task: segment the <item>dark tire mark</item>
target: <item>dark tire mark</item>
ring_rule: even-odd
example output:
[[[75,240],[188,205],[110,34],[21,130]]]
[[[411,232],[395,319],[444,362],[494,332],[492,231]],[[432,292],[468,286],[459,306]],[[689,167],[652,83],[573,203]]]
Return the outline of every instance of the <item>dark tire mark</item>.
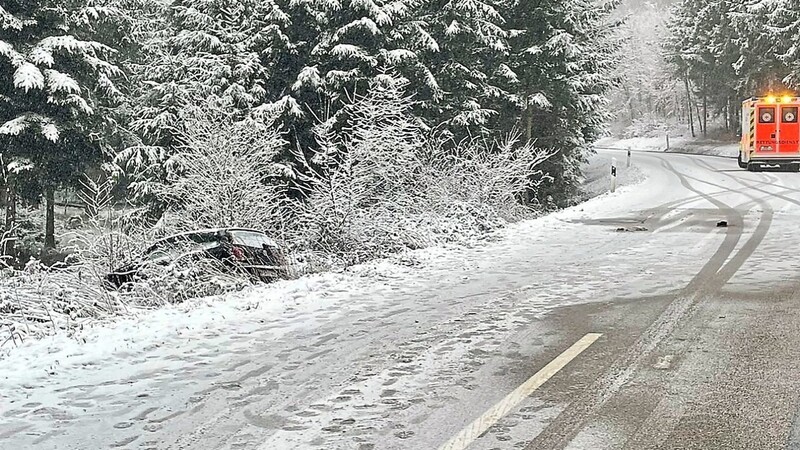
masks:
[[[686,287],[680,291],[655,322],[646,329],[627,352],[613,362],[604,375],[591,384],[577,400],[572,403],[525,448],[529,450],[538,450],[565,447],[587,423],[590,417],[630,380],[641,364],[678,325],[693,314],[703,300],[726,284],[757,247],[766,235],[772,220],[768,214],[765,221],[763,216],[757,230],[740,251],[726,265],[725,263],[735,250],[743,232],[742,227],[729,227],[722,243],[715,253]],[[676,170],[668,161],[662,159],[662,165],[679,179],[680,183],[687,189],[716,206],[728,219],[731,223],[742,220],[741,214],[734,208],[693,186],[686,175]],[[756,202],[769,206],[764,200],[751,197]],[[736,192],[719,185],[729,192]]]
[[[771,226],[774,216],[774,210],[764,197],[757,197],[744,191],[743,194],[752,200],[739,205],[735,209],[748,209],[754,205],[762,206],[762,215],[758,225],[749,239],[729,261],[714,276],[709,279],[707,288],[705,289],[706,297],[713,295],[725,286],[728,282],[752,255],[765,238]],[[679,412],[675,415],[676,399],[665,392],[656,407],[631,436],[627,438],[624,449],[635,450],[657,447],[665,436],[672,432],[682,416]],[[714,186],[719,185],[700,179],[684,175],[688,179]],[[685,349],[671,355],[674,359],[681,360]],[[724,174],[745,187],[752,187],[730,175]],[[698,307],[700,302],[694,307]]]
[[[741,193],[753,200],[736,208],[749,208],[750,205],[756,204],[762,208],[762,216],[752,236],[730,261],[719,271],[717,284],[721,283],[718,288],[719,289],[727,283],[752,255],[765,238],[774,219],[774,210],[770,204],[763,198],[758,198],[746,191]],[[788,200],[790,199],[775,194],[765,190],[760,189],[754,185],[743,181],[727,173],[722,174],[746,188],[752,189],[769,195]],[[695,165],[706,164],[705,162],[695,160]],[[794,204],[800,205],[799,201],[793,201]],[[694,179],[706,183],[706,181]]]
[[[800,189],[788,188],[785,186],[778,185],[773,183],[764,183],[760,185],[752,185],[741,180],[726,173],[720,172],[722,174],[732,179],[743,186],[771,196],[779,198],[796,205],[800,206],[800,200],[785,196],[784,193],[796,193],[800,194]],[[780,192],[774,192],[761,189],[762,185],[766,185],[782,189]],[[706,164],[703,161],[695,162],[699,167],[700,163]]]

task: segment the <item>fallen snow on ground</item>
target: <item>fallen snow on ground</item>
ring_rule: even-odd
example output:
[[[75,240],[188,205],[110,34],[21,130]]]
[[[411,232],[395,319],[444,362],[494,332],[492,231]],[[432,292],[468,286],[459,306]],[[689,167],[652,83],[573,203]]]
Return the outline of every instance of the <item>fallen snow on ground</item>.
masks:
[[[591,198],[608,193],[611,189],[611,167],[614,159],[616,159],[617,171],[617,186],[620,187],[638,184],[644,181],[646,177],[644,173],[637,165],[633,164],[628,168],[626,155],[622,154],[617,155],[613,155],[606,153],[598,153],[589,157],[588,161],[582,168],[584,176],[581,189],[585,199]]]
[[[395,258],[376,261],[350,268],[346,273],[325,273],[253,288],[227,296],[203,298],[154,310],[144,310],[126,318],[96,322],[72,336],[60,334],[26,342],[13,349],[5,349],[0,368],[0,380],[11,385],[22,385],[32,374],[50,374],[93,365],[114,354],[135,352],[154,346],[170,338],[192,339],[220,332],[243,316],[252,321],[277,316],[290,310],[323,308],[350,295],[373,288],[384,281],[395,279],[407,279],[424,263],[428,264],[454,257],[463,260],[471,250],[457,245],[449,245],[408,252]],[[602,197],[595,200],[593,207],[611,200],[609,173],[612,156],[605,154],[594,154],[585,166],[586,180],[584,188],[587,197]],[[559,218],[568,216],[577,210],[573,208],[544,218],[519,223],[495,233],[489,240],[506,239],[523,229],[546,229],[561,223]],[[626,168],[624,162],[620,165],[618,182],[620,190],[615,196],[621,195],[627,186],[635,185],[645,179],[643,172],[636,167]]]
[[[372,262],[338,274],[322,274],[255,288],[223,298],[200,299],[84,330],[76,338],[54,336],[16,348],[0,363],[0,435],[15,448],[81,448],[86,441],[140,448],[252,448],[267,441],[266,448],[307,448],[321,430],[347,429],[379,439],[375,431],[389,427],[408,448],[431,448],[400,427],[414,423],[413,414],[429,414],[452,399],[449,390],[470,389],[472,378],[490,355],[501,358],[505,337],[536,326],[537,320],[558,307],[618,298],[640,298],[685,284],[720,238],[715,232],[699,240],[689,232],[670,233],[655,241],[645,233],[615,233],[616,222],[653,205],[652,191],[634,184],[649,177],[658,185],[675,183],[654,165],[631,170],[620,164],[620,189],[610,194],[605,185],[610,158],[621,154],[604,152],[591,158],[587,168],[587,191],[596,197],[580,205],[534,220],[511,225],[474,247],[447,246],[409,252],[394,259]],[[347,448],[353,435],[329,432],[318,448]],[[229,434],[203,433],[205,426],[229,430]],[[682,194],[668,191],[657,202],[667,202]]]
[[[358,277],[329,273],[304,277],[299,280],[282,282],[269,286],[257,287],[223,297],[211,297],[142,312],[120,320],[96,323],[73,336],[59,334],[27,342],[8,352],[0,365],[0,392],[5,391],[5,386],[23,387],[33,379],[42,375],[51,375],[108,363],[110,359],[120,359],[160,345],[174,338],[189,340],[206,338],[222,333],[228,333],[242,318],[254,323],[293,311],[309,311],[330,306],[333,293],[354,292],[366,286],[366,281]],[[286,327],[279,332],[288,332],[292,327]]]

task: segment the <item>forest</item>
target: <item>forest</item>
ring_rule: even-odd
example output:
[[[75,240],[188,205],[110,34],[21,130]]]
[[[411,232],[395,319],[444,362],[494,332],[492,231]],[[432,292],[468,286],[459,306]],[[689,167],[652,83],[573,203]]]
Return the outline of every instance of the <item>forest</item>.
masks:
[[[528,2],[524,1],[336,0],[213,1],[205,0],[112,0],[26,1],[4,0],[0,11],[0,139],[3,143],[3,197],[6,233],[25,225],[25,208],[46,205],[42,249],[60,248],[54,223],[56,195],[108,192],[106,203],[123,204],[125,226],[158,227],[162,234],[183,228],[232,225],[253,226],[279,234],[302,219],[297,212],[334,189],[392,189],[378,178],[396,163],[417,179],[405,157],[427,170],[469,177],[458,165],[474,166],[474,171],[510,158],[522,169],[511,178],[501,175],[505,192],[493,193],[498,186],[483,186],[488,196],[509,197],[527,210],[566,205],[574,192],[586,146],[600,136],[609,117],[606,95],[616,82],[619,21],[611,17],[619,1],[576,0]],[[222,197],[227,187],[242,193],[242,186],[224,186],[225,173],[200,173],[220,158],[241,171],[226,178],[247,179],[259,195]],[[260,219],[231,217],[231,210],[259,210]],[[359,127],[359,119],[378,132],[397,127],[393,135],[372,135]],[[363,110],[375,101],[391,103],[392,108]],[[374,207],[349,196],[355,210]],[[420,186],[426,197],[442,186]],[[24,256],[37,253],[33,243]],[[472,185],[463,193],[478,194]],[[330,183],[363,184],[336,187]]]
[[[800,4],[786,0],[681,0],[664,2],[648,1],[630,1],[625,6],[627,17],[625,34],[630,38],[624,41],[621,72],[624,76],[621,88],[615,91],[612,108],[623,125],[635,124],[632,130],[664,130],[679,123],[693,136],[704,137],[726,135],[733,140],[740,131],[741,101],[756,96],[798,94],[798,51],[800,19]]]

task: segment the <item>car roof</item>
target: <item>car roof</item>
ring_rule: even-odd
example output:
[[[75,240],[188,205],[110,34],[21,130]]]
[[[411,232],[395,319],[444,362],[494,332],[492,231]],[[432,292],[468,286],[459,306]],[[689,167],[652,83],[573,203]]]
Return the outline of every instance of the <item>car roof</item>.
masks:
[[[269,241],[275,245],[277,245],[274,240],[270,238],[267,234],[262,231],[253,229],[230,227],[228,228],[215,228],[201,229],[175,234],[159,239],[154,242],[153,246],[182,237],[186,237],[194,235],[213,234],[219,234],[225,232],[250,232],[264,235]]]

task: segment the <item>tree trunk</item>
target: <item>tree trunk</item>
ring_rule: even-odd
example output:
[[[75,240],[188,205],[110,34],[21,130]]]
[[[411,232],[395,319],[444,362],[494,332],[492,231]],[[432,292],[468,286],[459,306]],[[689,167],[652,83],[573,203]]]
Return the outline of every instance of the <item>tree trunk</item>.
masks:
[[[55,249],[56,245],[55,240],[55,225],[54,227],[55,217],[54,213],[55,209],[54,188],[52,187],[47,187],[45,191],[46,209],[45,239],[45,249]]]
[[[726,132],[730,132],[731,128],[728,111],[729,109],[729,103],[727,100],[723,107],[724,126]]]
[[[690,85],[689,84],[688,73],[684,78],[684,82],[686,91],[687,99],[688,122],[692,137],[696,137],[694,125],[693,113],[692,108],[692,102]]]
[[[14,230],[16,223],[16,193],[14,183],[9,183],[6,190],[6,206],[5,229],[8,234],[6,237],[12,237],[14,233],[8,233]],[[14,256],[15,242],[12,240],[8,240],[4,243],[3,254],[7,256]]]
[[[525,112],[525,132],[526,142],[529,143],[533,140],[533,112],[530,104],[527,104]]]
[[[8,202],[7,203],[8,197],[8,187],[6,182],[4,182],[0,181],[0,208],[1,208],[5,209],[6,206]]]
[[[708,100],[707,87],[706,76],[704,73],[703,78],[703,84],[702,88],[703,94],[703,111],[702,122],[703,134],[704,138],[707,138],[707,130],[708,108]]]
[[[634,110],[633,99],[630,93],[629,88],[626,83],[624,88],[624,92],[629,119],[630,123],[632,123],[635,117]]]
[[[704,129],[703,128],[703,124],[701,115],[702,114],[701,107],[701,106],[697,100],[698,99],[695,99],[691,102],[694,104],[697,122],[697,125],[700,130],[701,133],[705,133]]]

